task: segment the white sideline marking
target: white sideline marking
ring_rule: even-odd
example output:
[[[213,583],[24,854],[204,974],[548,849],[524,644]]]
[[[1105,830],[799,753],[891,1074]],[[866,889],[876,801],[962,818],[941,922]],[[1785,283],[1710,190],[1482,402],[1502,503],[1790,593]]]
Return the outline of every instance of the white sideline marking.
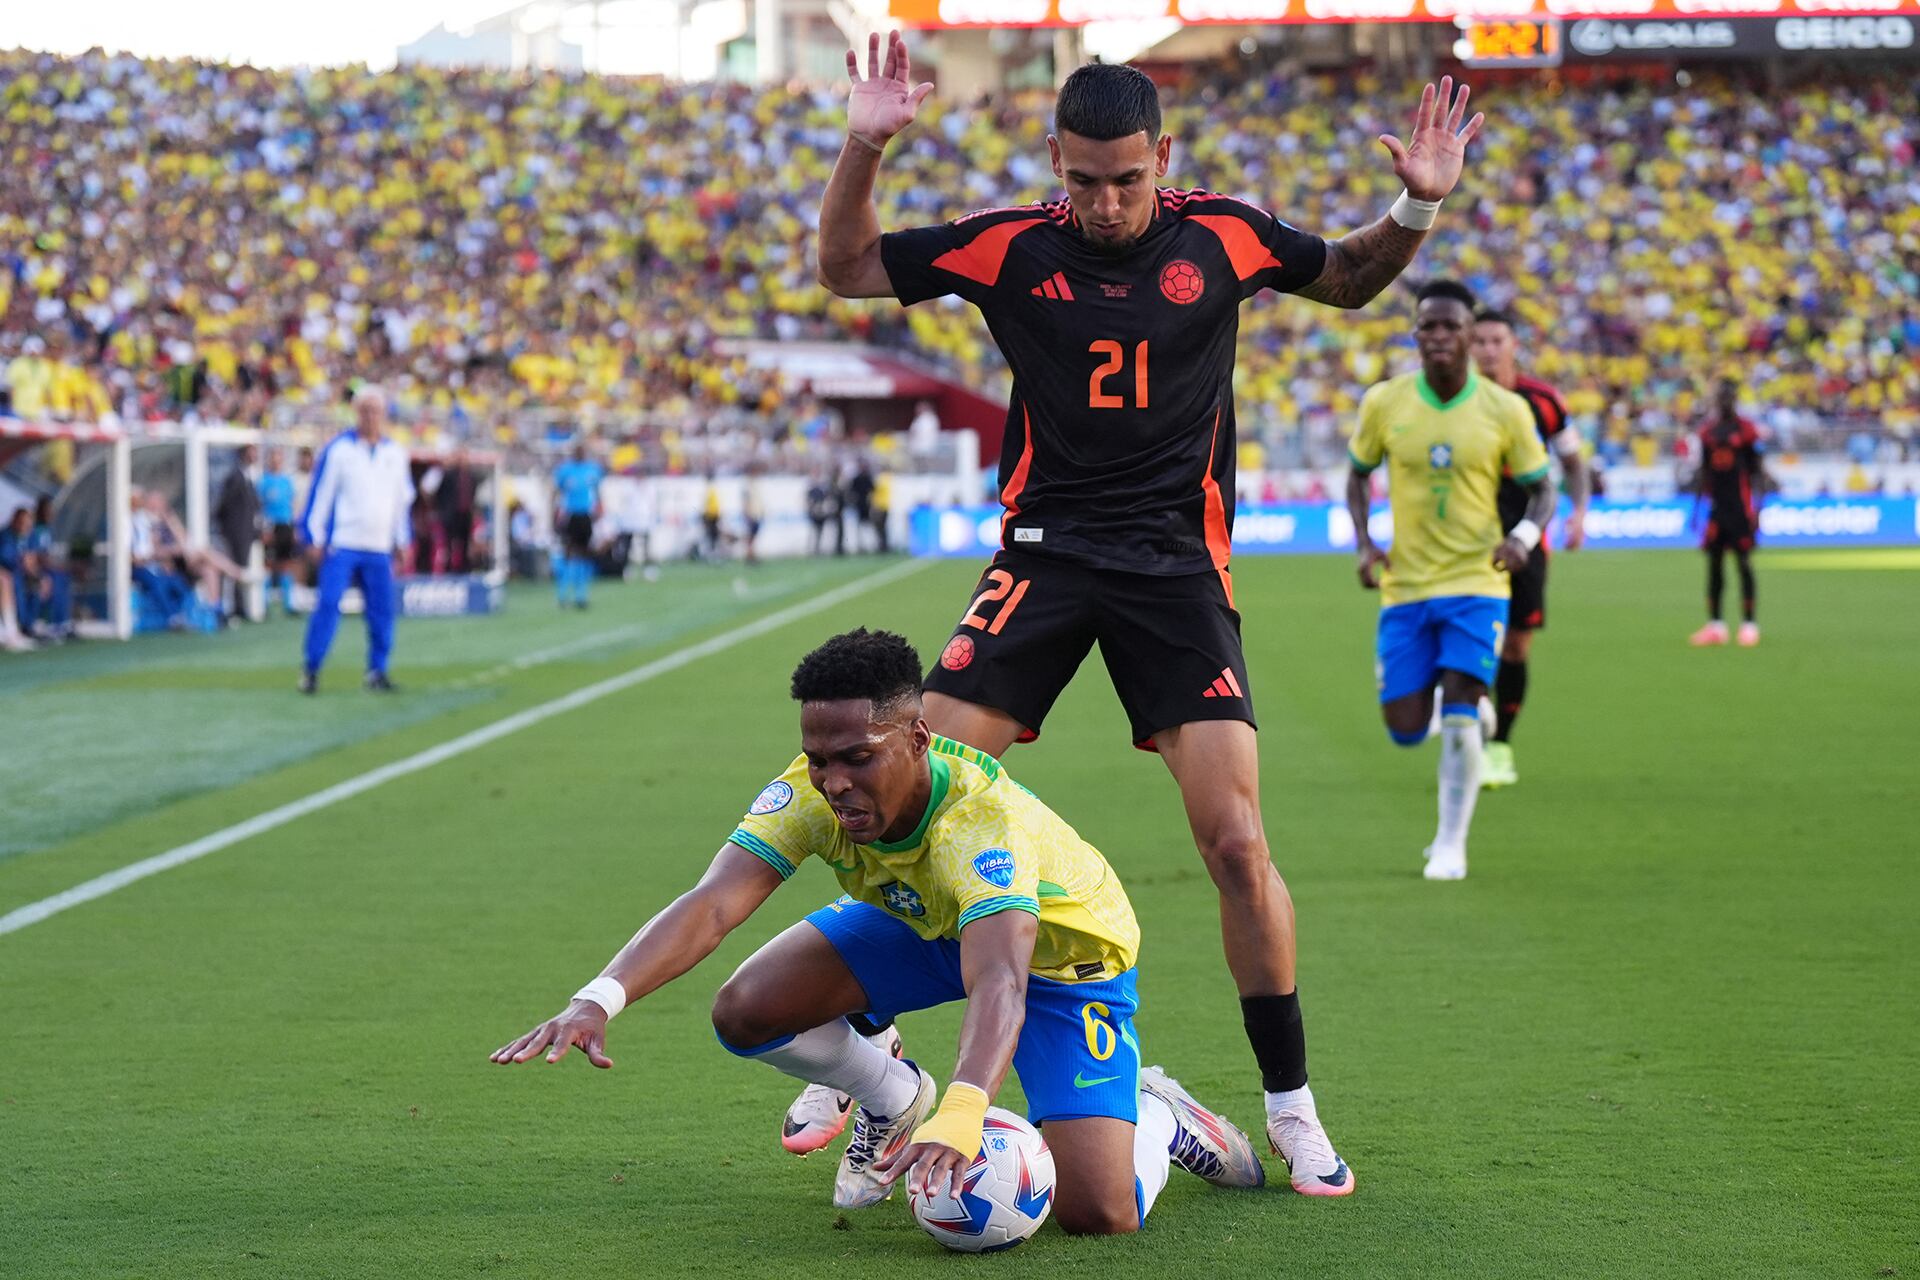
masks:
[[[514,714],[403,759],[395,761],[186,844],[107,873],[49,897],[0,915],[0,936],[13,933],[160,872],[183,865],[409,774],[419,772],[536,724],[633,687],[919,571],[930,562],[915,560],[878,572],[555,699]]]

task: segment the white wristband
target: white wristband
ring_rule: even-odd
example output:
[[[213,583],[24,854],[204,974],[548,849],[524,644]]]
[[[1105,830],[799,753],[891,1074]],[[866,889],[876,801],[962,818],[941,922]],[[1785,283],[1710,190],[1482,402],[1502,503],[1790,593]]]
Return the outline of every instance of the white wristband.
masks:
[[[1541,527],[1529,519],[1522,519],[1511,531],[1509,536],[1521,542],[1530,551],[1538,548],[1544,534]]]
[[[1425,231],[1433,225],[1442,202],[1417,200],[1404,190],[1389,209],[1389,216],[1400,225],[1408,229]]]
[[[602,976],[596,978],[576,993],[573,999],[593,1002],[603,1008],[609,1021],[620,1013],[627,1003],[626,991],[620,982],[610,977]]]

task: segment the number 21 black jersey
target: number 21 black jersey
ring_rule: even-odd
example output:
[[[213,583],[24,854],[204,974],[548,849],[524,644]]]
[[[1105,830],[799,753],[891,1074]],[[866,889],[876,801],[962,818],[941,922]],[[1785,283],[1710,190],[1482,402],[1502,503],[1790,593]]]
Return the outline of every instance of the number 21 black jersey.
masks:
[[[1319,277],[1326,243],[1240,200],[1201,191],[1158,190],[1155,218],[1141,237],[1119,253],[1099,251],[1082,233],[1068,201],[978,212],[949,223],[883,235],[881,258],[903,306],[954,293],[978,307],[1013,373],[1013,384],[999,468],[1003,545],[1105,568],[1164,575],[1224,569],[1230,550],[1236,444],[1232,382],[1240,304],[1265,288],[1291,293]]]

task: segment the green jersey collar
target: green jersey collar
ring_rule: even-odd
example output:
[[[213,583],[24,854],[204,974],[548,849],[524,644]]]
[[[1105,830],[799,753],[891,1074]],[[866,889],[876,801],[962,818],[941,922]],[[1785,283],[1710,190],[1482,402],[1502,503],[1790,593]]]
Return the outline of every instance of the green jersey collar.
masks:
[[[1417,386],[1420,396],[1428,405],[1437,410],[1445,411],[1462,403],[1472,395],[1476,389],[1478,378],[1477,372],[1471,370],[1461,390],[1450,400],[1443,401],[1429,382],[1423,369],[1417,376]]]
[[[931,783],[930,799],[918,825],[910,835],[897,842],[874,841],[871,847],[882,853],[898,853],[910,851],[922,843],[933,818],[946,796],[950,785],[951,775],[950,767],[940,753],[930,751],[928,755]]]

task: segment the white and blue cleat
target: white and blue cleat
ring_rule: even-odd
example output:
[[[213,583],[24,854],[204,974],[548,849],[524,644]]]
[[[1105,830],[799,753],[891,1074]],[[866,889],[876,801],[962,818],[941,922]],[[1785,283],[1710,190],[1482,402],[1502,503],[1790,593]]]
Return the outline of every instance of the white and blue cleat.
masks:
[[[1174,1116],[1177,1130],[1168,1151],[1174,1163],[1215,1186],[1244,1188],[1260,1187],[1266,1182],[1265,1170],[1248,1136],[1230,1122],[1206,1108],[1157,1065],[1141,1069],[1140,1087],[1166,1104]]]

